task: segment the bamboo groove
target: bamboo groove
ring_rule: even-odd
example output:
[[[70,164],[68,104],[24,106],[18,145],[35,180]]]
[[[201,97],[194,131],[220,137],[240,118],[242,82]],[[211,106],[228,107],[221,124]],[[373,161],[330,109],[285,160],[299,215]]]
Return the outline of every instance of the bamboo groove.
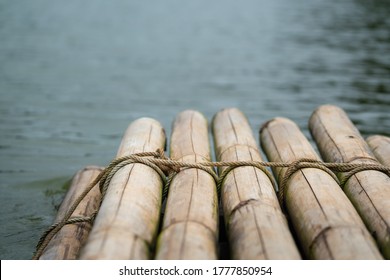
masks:
[[[358,214],[335,180],[325,171],[314,168],[304,168],[296,172],[287,183],[287,190],[285,198],[285,205],[298,238],[307,258],[316,259],[382,259],[374,240],[369,233]],[[275,118],[264,125],[261,131],[261,142],[264,150],[270,160],[278,162],[292,162],[304,158],[319,160],[319,158],[306,138],[295,123],[285,118]],[[286,173],[286,168],[275,168],[274,173],[280,182]]]
[[[390,166],[390,137],[388,137],[380,135],[375,135],[368,137],[366,140],[378,161],[382,163],[383,165]]]
[[[73,260],[77,258],[80,249],[86,240],[91,229],[91,224],[87,222],[83,222],[79,223],[66,225],[54,236],[45,249],[39,259],[44,260]],[[71,184],[63,201],[59,209],[56,217],[54,223],[58,222],[63,219],[64,216],[73,203],[78,197],[100,173],[103,169],[102,167],[92,166],[88,166],[77,172],[73,178]],[[100,203],[101,196],[99,188],[93,188],[87,195],[78,206],[73,213],[72,217],[81,216],[85,216],[87,217],[97,211]]]
[[[162,187],[163,182],[156,171],[145,165],[137,163],[125,166],[116,173],[112,179],[97,216],[92,230],[86,244],[81,253],[80,259],[148,259],[151,255],[150,250],[154,245],[158,227],[161,207]],[[117,158],[134,153],[155,151],[164,148],[165,140],[165,132],[158,121],[147,118],[142,118],[133,122],[126,131],[118,151]]]
[[[226,177],[222,186],[222,202],[226,227],[228,233],[231,255],[235,259],[300,259],[300,255],[288,227],[287,221],[280,208],[272,183],[264,172],[256,168],[248,166],[233,169]],[[261,156],[246,117],[238,109],[233,108],[223,110],[216,114],[213,120],[213,131],[217,160],[222,161],[242,161],[251,160],[262,161]],[[221,167],[220,172],[225,169]]]
[[[378,163],[368,146],[356,128],[343,110],[335,106],[329,105],[324,105],[315,110],[310,119],[309,123],[310,129],[324,160],[332,162],[363,163]],[[378,171],[368,170],[357,173],[346,182],[344,187],[344,191],[356,208],[369,230],[376,240],[385,258],[390,258],[390,177],[385,174]]]
[[[167,200],[163,223],[162,231],[159,236],[156,254],[156,259],[217,259],[218,223],[218,205],[215,181],[212,176],[203,170],[193,168],[180,171],[173,179],[171,183]],[[199,112],[187,110],[181,113],[177,116],[173,125],[173,129],[170,148],[170,157],[175,160],[190,162],[210,161],[210,152],[207,121]]]

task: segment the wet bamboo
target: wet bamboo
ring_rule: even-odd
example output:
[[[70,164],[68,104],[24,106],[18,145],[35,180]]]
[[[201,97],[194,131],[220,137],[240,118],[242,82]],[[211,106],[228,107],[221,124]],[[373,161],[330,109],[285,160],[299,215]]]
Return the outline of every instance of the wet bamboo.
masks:
[[[48,244],[39,259],[48,260],[73,260],[77,258],[80,249],[86,240],[91,229],[91,224],[87,222],[81,222],[79,223],[65,225],[53,238]],[[104,169],[96,166],[88,166],[77,172],[73,178],[71,184],[63,201],[62,202],[55,219],[55,223],[60,221],[76,199],[89,185],[99,174]],[[99,188],[93,188],[87,195],[78,206],[73,213],[72,217],[83,216],[87,217],[94,213],[99,207],[101,196]]]
[[[380,135],[375,135],[368,137],[366,140],[378,161],[382,163],[383,165],[390,166],[390,137],[388,137]]]
[[[217,259],[218,223],[218,205],[216,187],[215,181],[211,175],[203,170],[193,168],[180,171],[173,179],[170,186],[164,217],[162,231],[159,235],[156,254],[156,259]],[[170,148],[170,157],[175,160],[190,162],[210,161],[210,152],[207,121],[203,115],[198,112],[188,110],[178,114],[174,122]]]
[[[374,241],[357,212],[336,181],[326,172],[317,168],[304,168],[296,172],[287,183],[287,189],[285,199],[285,205],[298,239],[306,257],[312,259],[381,259],[382,257]],[[264,125],[261,131],[261,142],[264,150],[270,160],[278,162],[292,162],[304,158],[319,160],[318,156],[308,141],[294,122],[284,118],[275,118]],[[286,172],[286,168],[275,168],[274,173],[280,182]]]
[[[300,255],[290,231],[285,217],[280,207],[270,178],[260,169],[248,166],[241,166],[230,171],[223,182],[221,198],[224,212],[225,224],[227,230],[232,258],[237,259],[300,259]],[[217,161],[262,161],[261,156],[248,121],[242,112],[233,108],[223,110],[216,114],[213,120],[213,131]],[[219,169],[221,173],[224,168]]]
[[[361,163],[378,163],[368,146],[356,128],[342,109],[331,105],[323,105],[314,111],[309,122],[310,129],[324,160],[332,162]],[[376,240],[385,258],[390,258],[390,178],[385,174],[378,171],[368,170],[357,173],[346,182],[344,187],[344,191],[356,208],[369,230]]]
[[[135,163],[121,168],[114,176],[111,181],[86,244],[81,253],[80,259],[150,259],[150,248],[154,246],[155,239],[158,227],[161,207],[162,187],[163,181],[155,170],[143,164]],[[134,153],[155,151],[164,147],[165,141],[165,132],[158,121],[147,118],[142,118],[133,122],[126,131],[118,151],[117,158]]]

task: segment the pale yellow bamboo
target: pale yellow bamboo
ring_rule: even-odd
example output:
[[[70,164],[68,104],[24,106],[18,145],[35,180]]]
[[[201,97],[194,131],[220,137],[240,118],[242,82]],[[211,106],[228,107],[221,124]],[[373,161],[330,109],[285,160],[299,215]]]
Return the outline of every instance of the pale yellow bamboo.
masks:
[[[314,168],[305,168],[296,172],[287,183],[287,190],[285,198],[285,206],[304,252],[307,258],[316,259],[382,259],[381,255],[373,239],[367,230],[358,214],[335,180],[329,174],[322,170]],[[282,162],[292,162],[304,158],[319,160],[319,158],[306,138],[295,123],[285,118],[275,118],[264,125],[261,131],[261,141],[263,149],[271,161]],[[275,168],[274,172],[277,178],[281,181],[286,172],[286,168]]]
[[[48,244],[39,259],[46,260],[72,260],[76,259],[80,249],[86,240],[91,229],[91,224],[87,222],[81,222],[79,223],[65,225],[53,238]],[[71,184],[63,201],[61,204],[54,222],[58,222],[62,220],[65,214],[73,203],[79,196],[99,174],[103,169],[102,167],[92,166],[88,166],[77,172],[73,178]],[[101,196],[99,188],[93,188],[80,203],[73,213],[72,217],[83,216],[88,217],[96,211],[97,211],[100,203]]]
[[[159,236],[156,254],[156,259],[217,259],[218,223],[218,205],[215,181],[211,175],[205,171],[193,168],[180,171],[173,179],[169,191],[164,218],[162,231]],[[171,159],[189,162],[210,161],[210,152],[207,121],[199,112],[187,110],[181,113],[177,116],[173,125],[173,130],[171,140],[170,151]]]
[[[243,166],[230,171],[223,183],[221,196],[224,213],[225,225],[227,230],[232,258],[237,259],[300,259],[300,255],[288,227],[287,221],[280,207],[270,178],[262,170],[249,166]],[[214,116],[213,123],[213,132],[217,161],[262,161],[261,156],[250,126],[244,114],[236,108],[230,108],[221,111]],[[225,169],[221,167],[220,172]]]
[[[367,144],[362,137],[357,129],[350,120],[347,115],[341,108],[330,105],[322,105],[311,116],[309,124],[311,132],[316,141],[318,147],[324,160],[332,162],[365,163],[378,163]],[[376,240],[385,258],[390,258],[390,178],[385,174],[378,171],[369,170],[360,172],[351,177],[346,183],[344,187],[344,191],[356,208],[369,230]]]
[[[163,181],[155,170],[143,164],[135,163],[122,168],[113,176],[86,244],[81,253],[80,259],[150,259],[150,248],[154,246],[155,239],[158,227],[161,208],[162,187]],[[165,133],[159,122],[148,118],[142,118],[131,123],[124,136],[116,157],[126,156],[134,153],[155,151],[164,147],[165,141]]]
[[[380,135],[375,135],[368,137],[366,140],[369,145],[375,156],[383,165],[390,166],[390,137],[388,137]]]

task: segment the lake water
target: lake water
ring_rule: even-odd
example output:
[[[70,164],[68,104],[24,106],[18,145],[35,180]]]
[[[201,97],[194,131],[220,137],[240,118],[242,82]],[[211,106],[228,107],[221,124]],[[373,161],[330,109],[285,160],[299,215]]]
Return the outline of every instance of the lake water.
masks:
[[[282,116],[294,119],[308,137],[307,120],[317,106],[327,103],[339,105],[346,111],[365,137],[372,134],[390,135],[390,1],[384,0],[295,0],[248,0],[240,1],[230,0],[108,1],[0,0],[0,259],[30,259],[40,235],[51,223],[65,192],[65,185],[75,172],[86,165],[106,165],[115,155],[122,136],[129,123],[139,117],[147,116],[158,119],[170,134],[171,123],[177,113],[189,108],[199,110],[210,120],[215,113],[224,107],[238,107],[247,115],[256,135],[260,125],[273,117]]]

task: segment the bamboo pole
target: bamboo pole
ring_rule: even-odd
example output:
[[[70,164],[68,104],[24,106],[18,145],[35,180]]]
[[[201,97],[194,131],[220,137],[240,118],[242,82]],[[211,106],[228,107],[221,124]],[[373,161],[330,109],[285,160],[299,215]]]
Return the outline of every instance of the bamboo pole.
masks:
[[[150,167],[139,163],[134,163],[121,168],[114,176],[111,181],[86,244],[81,253],[80,259],[150,259],[150,250],[154,245],[158,227],[161,207],[162,187],[163,183],[157,172]],[[118,151],[117,157],[129,155],[134,153],[154,151],[164,148],[165,140],[165,131],[157,121],[147,118],[142,118],[133,122],[126,131]]]
[[[298,238],[307,258],[316,259],[382,259],[374,240],[367,230],[358,214],[335,180],[326,172],[317,168],[304,168],[296,172],[287,183],[287,190],[285,198],[285,205]],[[308,141],[294,122],[284,118],[275,118],[264,125],[261,131],[261,137],[262,147],[270,160],[278,162],[292,162],[304,158],[319,160],[319,158]],[[286,168],[275,168],[274,172],[277,178],[281,181],[286,172]]]
[[[324,105],[315,110],[310,119],[309,124],[311,132],[316,141],[321,154],[326,161],[335,162],[358,163],[378,163],[368,146],[356,128],[343,110],[335,106],[329,105]],[[369,230],[376,240],[380,248],[382,253],[386,258],[390,258],[390,178],[385,174],[378,171],[368,170],[357,173],[346,182],[344,187],[344,191],[354,205]]]
[[[167,200],[162,230],[159,236],[158,241],[156,255],[156,259],[217,259],[218,215],[218,205],[215,181],[212,176],[203,170],[193,168],[180,171],[173,179],[171,183]],[[173,129],[170,148],[171,159],[188,162],[210,161],[210,150],[208,136],[207,120],[199,112],[187,110],[181,113],[177,116],[173,125]]]
[[[388,137],[380,135],[375,135],[368,137],[366,140],[368,144],[373,152],[375,156],[383,165],[390,166],[390,137]]]
[[[221,196],[226,228],[227,230],[232,258],[237,259],[300,259],[300,255],[288,227],[287,221],[279,205],[272,183],[265,173],[259,169],[249,166],[243,166],[234,169],[227,174],[223,183]],[[221,111],[214,116],[213,123],[213,130],[217,161],[262,161],[261,156],[248,121],[242,112],[234,108],[230,108]],[[220,168],[220,173],[226,168]]]
[[[48,244],[39,259],[44,260],[73,260],[77,258],[80,249],[86,240],[91,229],[91,224],[87,222],[81,222],[79,223],[65,225],[53,238]],[[58,222],[63,219],[65,214],[76,199],[89,185],[99,174],[103,169],[102,167],[92,166],[88,166],[77,172],[73,178],[70,186],[64,199],[61,204],[56,217],[54,223]],[[89,216],[98,210],[101,198],[99,188],[93,188],[80,203],[73,213],[72,217],[81,216]]]

